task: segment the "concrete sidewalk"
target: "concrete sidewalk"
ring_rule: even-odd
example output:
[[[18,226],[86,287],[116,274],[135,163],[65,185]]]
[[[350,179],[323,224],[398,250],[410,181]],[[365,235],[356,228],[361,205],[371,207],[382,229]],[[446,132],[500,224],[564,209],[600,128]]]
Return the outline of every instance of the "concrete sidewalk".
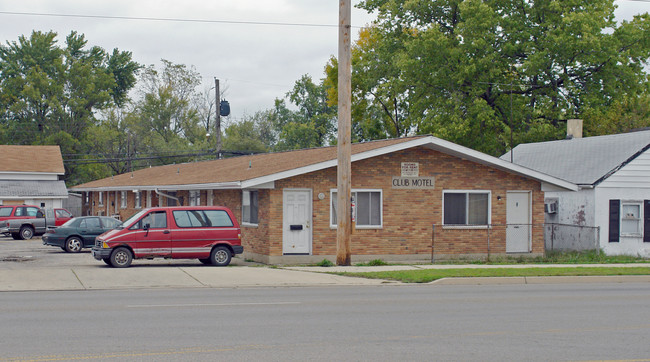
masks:
[[[231,267],[221,268],[205,266],[145,266],[120,269],[103,266],[81,266],[68,268],[35,268],[15,270],[1,270],[0,275],[0,291],[76,290],[86,290],[148,288],[175,288],[188,287],[229,288],[266,287],[317,286],[336,285],[379,285],[384,281],[361,278],[353,278],[327,274],[262,267]]]
[[[552,267],[563,266],[582,267],[613,266],[622,268],[635,266],[639,264],[575,265],[411,265],[357,267],[288,267],[278,268],[263,266],[235,266],[220,268],[207,266],[141,265],[134,264],[132,267],[124,269],[111,268],[103,265],[89,265],[62,267],[7,269],[0,271],[0,291],[83,290],[160,288],[236,288],[269,287],[326,286],[359,286],[366,285],[403,284],[399,282],[332,275],[327,273],[336,272],[362,272],[394,270],[469,268],[501,268]],[[565,277],[509,277],[487,278],[450,278],[438,280],[431,283],[439,285],[452,284],[472,285],[491,284],[573,283],[628,282],[650,283],[650,275],[639,276]],[[650,273],[650,264],[640,264],[648,267]]]

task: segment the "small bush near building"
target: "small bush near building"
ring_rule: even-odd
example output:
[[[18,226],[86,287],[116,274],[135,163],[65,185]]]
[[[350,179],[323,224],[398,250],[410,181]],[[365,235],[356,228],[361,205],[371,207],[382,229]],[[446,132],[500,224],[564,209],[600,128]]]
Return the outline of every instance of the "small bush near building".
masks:
[[[324,267],[329,267],[334,266],[334,263],[327,259],[323,259],[322,261],[316,264],[317,266]]]

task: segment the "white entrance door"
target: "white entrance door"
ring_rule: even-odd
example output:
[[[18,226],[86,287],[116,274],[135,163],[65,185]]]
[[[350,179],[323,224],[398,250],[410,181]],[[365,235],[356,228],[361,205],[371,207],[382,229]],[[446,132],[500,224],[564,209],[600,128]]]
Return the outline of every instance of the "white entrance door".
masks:
[[[530,192],[524,191],[507,191],[506,214],[506,220],[507,224],[506,235],[506,253],[525,253],[530,252],[531,229],[530,220]]]
[[[284,190],[283,195],[283,254],[288,255],[309,255],[311,251],[312,233],[311,229],[312,217],[312,209],[311,190]]]

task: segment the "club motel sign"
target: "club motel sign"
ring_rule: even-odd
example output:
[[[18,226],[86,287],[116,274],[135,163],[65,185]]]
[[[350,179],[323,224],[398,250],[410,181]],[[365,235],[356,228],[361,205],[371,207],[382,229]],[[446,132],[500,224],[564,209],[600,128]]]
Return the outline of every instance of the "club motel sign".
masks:
[[[419,177],[419,162],[401,162],[401,176],[392,176],[392,189],[435,189],[435,177]]]

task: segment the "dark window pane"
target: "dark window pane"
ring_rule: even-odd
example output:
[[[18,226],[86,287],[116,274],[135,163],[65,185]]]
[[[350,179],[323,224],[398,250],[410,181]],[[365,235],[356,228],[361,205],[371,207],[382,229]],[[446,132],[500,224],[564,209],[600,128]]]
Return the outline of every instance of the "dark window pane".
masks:
[[[377,226],[381,225],[381,192],[372,192],[371,194],[370,203],[371,207],[370,212],[370,216],[371,220],[370,221],[371,225],[375,225]]]
[[[444,193],[444,225],[466,225],[466,193]]]
[[[357,217],[356,221],[357,225],[361,225],[365,226],[370,225],[370,193],[366,192],[356,192],[356,211]]]
[[[253,225],[258,223],[258,191],[253,191],[251,192],[250,203],[250,221]]]

